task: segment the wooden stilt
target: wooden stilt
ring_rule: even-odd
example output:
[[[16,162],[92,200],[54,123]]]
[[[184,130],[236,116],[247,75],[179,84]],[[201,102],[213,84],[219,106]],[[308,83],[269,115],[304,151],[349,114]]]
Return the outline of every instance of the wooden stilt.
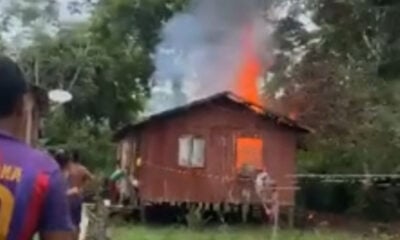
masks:
[[[139,204],[140,218],[141,223],[144,224],[147,222],[146,215],[146,205],[145,203],[141,201]]]
[[[243,223],[247,223],[248,222],[249,208],[249,204],[243,204],[241,207],[241,215],[242,221]]]
[[[295,214],[295,207],[293,206],[291,207],[289,207],[288,212],[288,216],[289,226],[290,228],[294,228]]]

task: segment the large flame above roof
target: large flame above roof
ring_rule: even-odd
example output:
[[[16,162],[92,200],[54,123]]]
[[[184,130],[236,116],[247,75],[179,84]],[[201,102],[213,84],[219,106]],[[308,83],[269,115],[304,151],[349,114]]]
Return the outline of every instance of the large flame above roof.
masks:
[[[238,73],[237,78],[235,82],[235,91],[236,93],[250,102],[259,105],[263,105],[261,100],[260,93],[257,85],[257,81],[262,73],[262,63],[257,53],[256,45],[255,43],[253,27],[250,25],[243,32],[242,41],[241,58],[241,62]]]

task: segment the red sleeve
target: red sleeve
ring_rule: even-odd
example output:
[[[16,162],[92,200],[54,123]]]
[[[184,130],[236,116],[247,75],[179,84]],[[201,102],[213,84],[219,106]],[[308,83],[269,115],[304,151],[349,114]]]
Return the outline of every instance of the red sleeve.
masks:
[[[49,182],[49,186],[47,194],[44,203],[39,224],[39,231],[43,233],[43,232],[64,231],[69,231],[73,230],[73,227],[71,219],[70,212],[67,195],[66,196],[67,186],[65,179],[62,174],[60,170],[56,170],[50,177]]]

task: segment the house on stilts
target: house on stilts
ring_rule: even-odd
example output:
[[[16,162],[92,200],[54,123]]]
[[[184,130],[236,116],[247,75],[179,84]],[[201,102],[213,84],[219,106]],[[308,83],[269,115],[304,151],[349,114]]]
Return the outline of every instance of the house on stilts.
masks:
[[[223,92],[176,108],[152,115],[133,124],[129,124],[117,131],[114,136],[114,141],[118,143],[118,159],[123,167],[139,182],[136,196],[143,205],[156,204],[168,204],[175,205],[192,203],[207,207],[222,204],[228,204],[234,206],[260,204],[260,198],[256,193],[254,185],[256,176],[261,172],[267,172],[271,179],[276,183],[279,194],[280,205],[285,209],[291,211],[295,205],[296,182],[290,176],[296,174],[296,155],[299,137],[305,134],[311,130],[286,117],[275,114],[259,106],[252,104],[230,92]]]

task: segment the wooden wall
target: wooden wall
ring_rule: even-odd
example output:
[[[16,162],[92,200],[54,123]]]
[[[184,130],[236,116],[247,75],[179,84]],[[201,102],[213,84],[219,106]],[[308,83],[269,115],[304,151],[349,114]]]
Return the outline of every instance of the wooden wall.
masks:
[[[287,127],[279,126],[273,122],[264,120],[249,111],[235,105],[224,103],[215,104],[210,103],[166,119],[152,122],[125,138],[119,145],[126,144],[128,154],[125,154],[124,161],[136,161],[137,157],[133,150],[135,145],[134,136],[139,140],[138,151],[143,163],[135,173],[140,181],[140,196],[142,200],[152,202],[162,202],[177,203],[188,202],[219,203],[223,202],[238,203],[245,201],[244,191],[249,191],[251,195],[251,201],[256,202],[260,199],[254,194],[254,183],[239,180],[236,167],[236,148],[235,140],[240,137],[256,137],[262,139],[263,143],[262,156],[266,170],[279,185],[281,202],[285,205],[290,206],[294,205],[295,192],[294,188],[295,183],[287,176],[295,173],[296,147],[296,133]],[[203,137],[206,141],[205,152],[205,167],[192,169],[179,166],[178,159],[179,138],[186,134],[192,134]]]

